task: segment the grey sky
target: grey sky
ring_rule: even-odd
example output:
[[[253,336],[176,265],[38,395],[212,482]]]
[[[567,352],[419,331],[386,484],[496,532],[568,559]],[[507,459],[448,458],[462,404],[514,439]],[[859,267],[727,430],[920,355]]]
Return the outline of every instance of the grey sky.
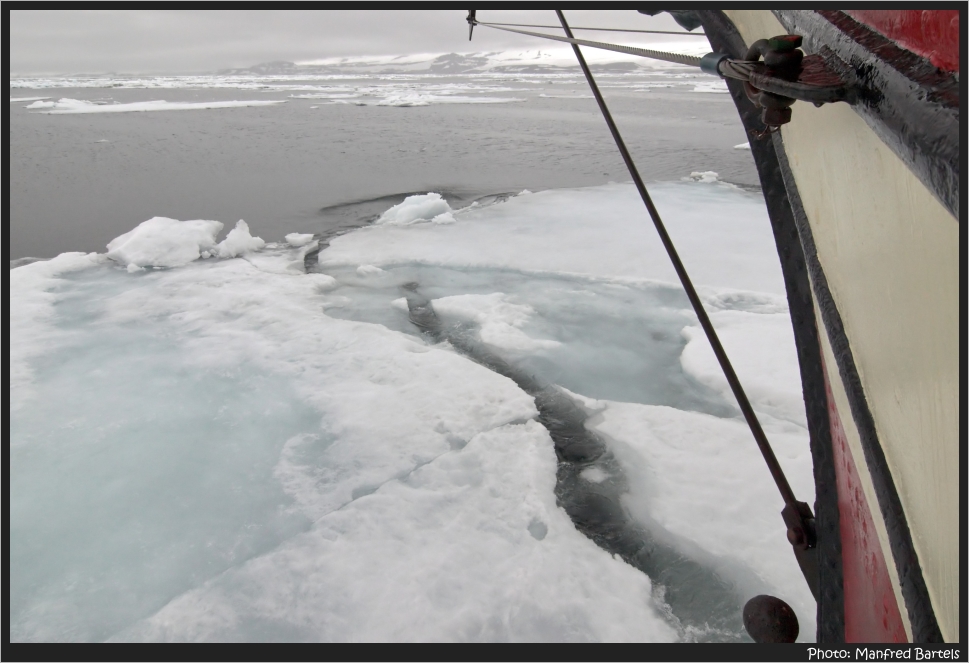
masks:
[[[488,51],[541,47],[535,38],[478,28],[470,45],[467,39],[466,11],[448,10],[393,11],[359,10],[242,11],[66,10],[16,10],[10,12],[10,70],[13,75],[47,73],[190,73],[249,66],[273,60],[299,61],[336,56]],[[572,25],[669,30],[681,30],[668,15],[649,17],[630,11],[566,11],[566,17]],[[480,10],[478,18],[485,21],[556,24],[553,10],[516,11],[504,10]],[[663,36],[629,35],[601,32],[584,34],[587,38],[627,43],[669,40]]]

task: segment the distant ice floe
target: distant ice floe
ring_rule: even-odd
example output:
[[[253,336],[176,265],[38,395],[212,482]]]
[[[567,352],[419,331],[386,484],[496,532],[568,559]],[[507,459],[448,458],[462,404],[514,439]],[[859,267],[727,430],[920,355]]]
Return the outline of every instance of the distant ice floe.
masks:
[[[383,86],[368,86],[359,88],[353,92],[327,92],[290,95],[295,99],[310,99],[329,104],[350,104],[360,106],[383,106],[414,107],[441,104],[486,104],[519,102],[525,99],[510,97],[472,96],[456,94],[460,91],[477,92],[491,92],[512,89],[508,88],[481,87],[465,85],[439,86],[431,84],[426,86],[388,84]]]
[[[751,143],[747,142],[746,143],[735,145],[733,149],[746,150],[750,150],[751,148],[750,144]]]
[[[524,98],[502,97],[475,97],[455,95],[440,95],[421,93],[411,93],[409,94],[389,95],[373,103],[366,100],[360,100],[353,102],[358,105],[393,106],[403,107],[426,106],[434,104],[488,104],[522,102]]]
[[[48,99],[50,98],[46,96],[35,96],[33,97],[11,97],[9,102],[19,102],[38,101]]]
[[[63,98],[55,102],[38,101],[25,108],[48,114],[118,113],[123,112],[141,112],[212,109],[258,106],[267,106],[285,103],[285,100],[222,101],[204,102],[168,102],[163,100],[114,104],[102,104],[81,100]]]
[[[696,84],[693,90],[694,92],[711,93],[730,93],[724,81],[711,81],[709,82],[702,82]]]
[[[703,183],[716,183],[720,182],[718,173],[713,171],[693,171],[688,177],[682,178],[685,181],[689,181]]]
[[[569,99],[592,99],[595,97],[590,94],[556,95],[552,95],[541,93],[538,96],[542,98]]]

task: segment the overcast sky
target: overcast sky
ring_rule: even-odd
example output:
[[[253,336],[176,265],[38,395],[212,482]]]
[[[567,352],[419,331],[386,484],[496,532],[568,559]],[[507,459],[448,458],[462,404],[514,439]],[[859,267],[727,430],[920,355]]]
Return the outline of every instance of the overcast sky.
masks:
[[[466,11],[446,10],[392,11],[363,10],[239,11],[68,10],[10,11],[10,72],[14,75],[48,73],[190,73],[249,66],[273,60],[302,61],[335,56],[492,51],[547,46],[533,38],[476,27],[473,43],[467,39]],[[614,11],[566,11],[566,18],[575,26],[610,27],[682,31],[667,14],[649,18],[632,10]],[[518,11],[478,10],[479,21],[556,24],[553,10]],[[582,34],[585,38],[631,44],[666,40],[670,37],[599,32]]]

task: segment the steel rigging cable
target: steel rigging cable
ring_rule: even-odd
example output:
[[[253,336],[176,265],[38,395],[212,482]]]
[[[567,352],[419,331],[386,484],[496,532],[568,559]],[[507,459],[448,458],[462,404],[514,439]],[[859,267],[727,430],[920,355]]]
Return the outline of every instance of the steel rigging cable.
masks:
[[[587,30],[592,31],[601,31],[635,33],[662,34],[706,37],[705,33],[701,32],[668,31],[658,30],[645,30],[614,28],[590,27],[577,27],[573,26],[571,29]],[[530,24],[497,23],[490,22],[488,23],[478,23],[481,25],[486,25],[490,27],[502,26],[513,27],[531,27],[556,29],[561,26]]]

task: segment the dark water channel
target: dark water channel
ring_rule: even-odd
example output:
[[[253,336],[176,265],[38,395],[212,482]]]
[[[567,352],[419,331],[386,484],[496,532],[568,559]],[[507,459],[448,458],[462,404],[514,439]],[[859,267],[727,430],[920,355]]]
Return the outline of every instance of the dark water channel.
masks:
[[[410,322],[432,343],[448,342],[457,350],[477,363],[512,380],[535,400],[540,422],[550,432],[558,460],[556,495],[558,504],[567,512],[577,529],[606,551],[621,558],[650,577],[672,613],[671,618],[681,635],[689,640],[751,642],[743,629],[742,611],[745,600],[733,585],[721,578],[712,570],[633,521],[621,504],[621,497],[629,490],[620,465],[599,435],[585,426],[589,413],[563,390],[506,360],[479,340],[474,326],[469,324],[444,324],[435,312],[431,300],[422,293],[419,283],[407,283],[400,289],[407,301]],[[583,479],[579,474],[593,467],[602,470],[610,479],[595,483]]]

